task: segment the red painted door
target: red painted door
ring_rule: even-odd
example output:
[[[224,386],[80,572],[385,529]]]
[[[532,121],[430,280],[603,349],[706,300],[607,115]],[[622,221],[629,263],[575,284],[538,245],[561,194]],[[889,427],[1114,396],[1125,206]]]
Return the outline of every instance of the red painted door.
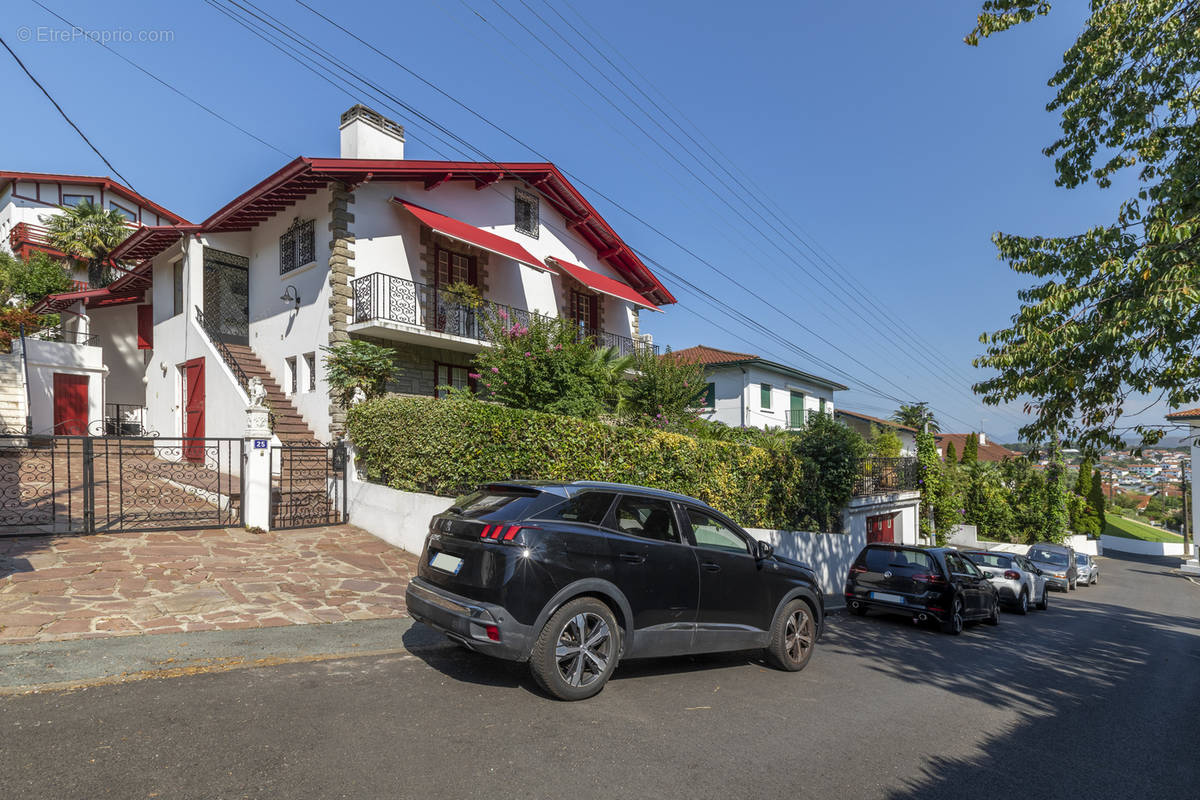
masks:
[[[55,373],[53,376],[54,432],[60,435],[72,435],[76,436],[87,435],[88,417],[88,392],[89,376]]]
[[[202,357],[184,363],[184,437],[202,439],[205,435],[205,377],[204,358]],[[204,456],[203,442],[184,442],[183,457],[190,461],[202,461]]]
[[[878,542],[894,543],[894,515],[889,515],[870,516],[867,520],[867,543]]]

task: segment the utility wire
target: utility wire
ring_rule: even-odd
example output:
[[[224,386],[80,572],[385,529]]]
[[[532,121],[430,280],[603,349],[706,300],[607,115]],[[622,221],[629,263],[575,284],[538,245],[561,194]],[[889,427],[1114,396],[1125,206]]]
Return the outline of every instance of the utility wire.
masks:
[[[241,4],[234,0],[230,0],[230,4],[237,7],[247,14],[254,17],[288,37],[294,42],[299,43],[305,43],[305,47],[310,51],[328,61],[337,65],[344,71],[351,75],[353,79],[362,84],[364,84],[379,92],[386,94],[398,103],[404,106],[410,113],[414,113],[451,137],[477,152],[490,163],[503,171],[503,167],[497,162],[471,145],[463,139],[409,105],[391,95],[377,85],[352,70],[339,60],[329,54],[310,40],[294,32],[290,35],[284,30],[287,26],[281,27],[266,20],[261,16],[250,11]],[[726,305],[722,303],[729,313],[733,315],[739,315],[744,324],[749,324],[761,330],[764,334],[777,339],[786,346],[799,352],[809,358],[822,364],[833,371],[845,375],[853,382],[863,384],[872,390],[874,394],[899,402],[903,401],[894,395],[882,392],[850,374],[841,368],[817,358],[812,354],[807,352],[793,344],[790,340],[784,339],[775,332],[766,328],[756,321],[746,316]],[[291,53],[250,25],[245,19],[233,14],[227,9],[217,6],[210,0],[205,0],[211,5],[225,13],[228,16],[246,27],[258,36],[274,46],[282,52],[300,63],[311,71],[317,72],[305,62],[300,61]],[[710,294],[701,290],[693,284],[687,283],[692,287],[714,301],[720,303],[720,302]],[[344,87],[330,81],[326,75],[321,75],[322,78],[343,91],[346,91]],[[839,351],[845,355],[865,367],[853,357],[843,351]],[[683,247],[676,242],[660,232],[660,234],[667,238],[678,246]],[[676,279],[683,281],[682,276],[675,275]],[[940,412],[945,416],[953,417],[945,412]],[[512,175],[518,180],[523,180],[518,176]],[[632,216],[637,217],[627,210],[625,211]],[[690,254],[698,258],[699,257],[689,251]],[[442,139],[435,134],[435,138]],[[666,272],[666,268],[659,265]],[[642,223],[648,225],[643,219]],[[759,297],[759,299],[765,302],[763,298]],[[825,341],[840,350],[826,340]]]
[[[29,78],[47,98],[66,122],[70,125],[89,147],[103,162],[113,174],[120,178],[126,186],[132,189],[132,183],[119,172],[70,117],[44,86],[32,73],[1,36],[0,42]]]

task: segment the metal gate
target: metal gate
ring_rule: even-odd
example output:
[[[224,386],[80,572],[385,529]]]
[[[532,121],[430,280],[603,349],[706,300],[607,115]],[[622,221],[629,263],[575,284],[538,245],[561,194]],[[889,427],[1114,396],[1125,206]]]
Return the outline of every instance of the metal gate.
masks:
[[[242,525],[242,473],[244,443],[242,439],[57,436],[0,436],[0,535],[196,529]]]
[[[289,529],[338,524],[344,522],[347,484],[346,471],[346,451],[344,443],[325,445],[317,443],[283,445],[271,448],[271,529]]]

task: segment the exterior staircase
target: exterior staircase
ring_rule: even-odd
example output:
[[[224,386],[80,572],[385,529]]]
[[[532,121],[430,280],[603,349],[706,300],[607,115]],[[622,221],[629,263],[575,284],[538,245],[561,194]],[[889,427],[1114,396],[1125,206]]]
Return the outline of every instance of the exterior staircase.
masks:
[[[12,353],[0,353],[0,434],[24,434],[26,429],[26,394],[24,373],[19,346],[16,342]]]
[[[225,343],[224,347],[233,358],[247,378],[259,377],[266,391],[267,403],[271,411],[272,421],[272,430],[284,445],[308,443],[317,443],[317,438],[253,350],[247,345]]]

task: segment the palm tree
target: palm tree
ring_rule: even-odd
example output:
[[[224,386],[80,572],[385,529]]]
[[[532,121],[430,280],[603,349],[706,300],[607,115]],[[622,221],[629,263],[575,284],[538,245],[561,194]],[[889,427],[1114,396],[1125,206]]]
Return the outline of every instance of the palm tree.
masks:
[[[919,431],[927,431],[931,433],[940,433],[940,427],[926,401],[910,404],[902,404],[897,411],[893,413],[891,420]]]
[[[118,211],[94,205],[90,200],[84,200],[72,207],[61,206],[62,213],[41,217],[42,222],[47,226],[47,239],[51,246],[78,261],[86,263],[88,267],[89,285],[96,287],[106,284],[107,272],[105,264],[111,251],[125,239],[131,232],[124,216]]]

